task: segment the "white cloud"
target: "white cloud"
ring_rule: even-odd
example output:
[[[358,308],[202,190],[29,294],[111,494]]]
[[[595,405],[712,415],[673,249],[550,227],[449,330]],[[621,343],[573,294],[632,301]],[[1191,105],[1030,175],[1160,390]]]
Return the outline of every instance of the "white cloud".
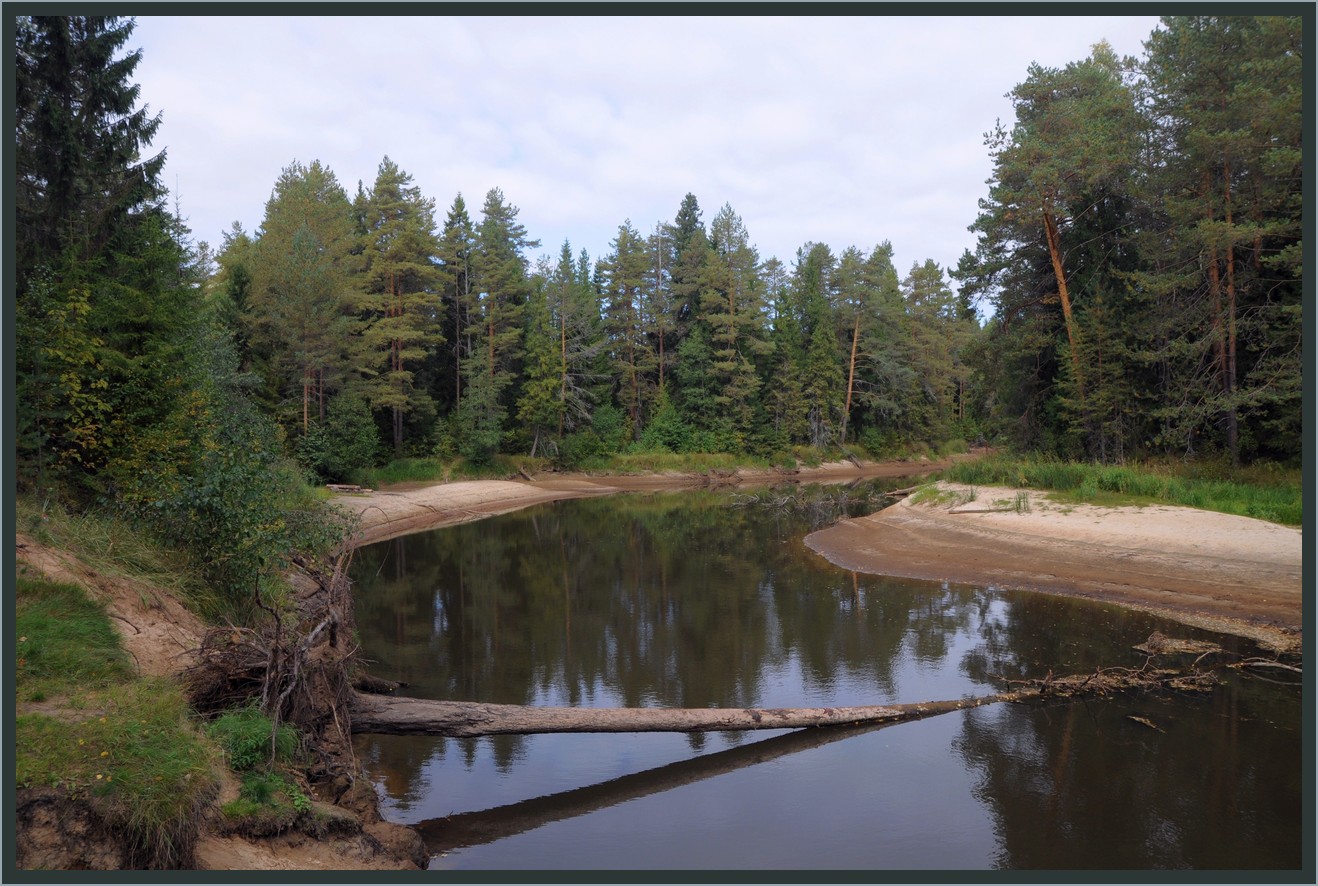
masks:
[[[600,258],[625,218],[647,233],[658,219],[672,220],[686,192],[697,194],[707,223],[726,201],[740,214],[761,255],[791,262],[799,246],[814,239],[840,250],[891,240],[900,272],[929,257],[947,268],[974,242],[968,231],[990,171],[982,134],[1012,112],[1005,94],[1024,78],[1031,61],[1056,67],[1087,56],[1090,45],[1106,37],[1121,54],[1138,54],[1157,19],[1069,17],[544,17],[141,17],[131,44],[143,48],[141,99],[166,115],[157,142],[170,150],[163,181],[177,190],[196,237],[216,244],[234,219],[255,231],[277,174],[292,161],[319,160],[333,170],[351,196],[359,179],[369,187],[385,154],[413,176],[442,219],[460,190],[475,221],[488,189],[499,186],[543,251],[556,253],[564,239]]]

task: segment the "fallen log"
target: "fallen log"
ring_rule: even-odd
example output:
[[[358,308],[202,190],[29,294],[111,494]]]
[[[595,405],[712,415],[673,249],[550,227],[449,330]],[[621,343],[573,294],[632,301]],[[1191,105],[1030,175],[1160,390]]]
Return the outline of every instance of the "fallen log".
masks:
[[[921,703],[874,706],[781,709],[659,708],[595,708],[522,706],[355,694],[351,700],[352,732],[361,733],[470,737],[503,734],[734,731],[860,725],[911,720],[1002,701],[1014,701],[1036,695],[1030,688],[987,696]]]
[[[422,821],[412,826],[421,836],[429,853],[434,855],[465,847],[489,843],[560,821],[587,814],[625,802],[666,791],[853,737],[883,728],[887,723],[865,726],[796,731],[585,786],[489,809],[463,813]]]

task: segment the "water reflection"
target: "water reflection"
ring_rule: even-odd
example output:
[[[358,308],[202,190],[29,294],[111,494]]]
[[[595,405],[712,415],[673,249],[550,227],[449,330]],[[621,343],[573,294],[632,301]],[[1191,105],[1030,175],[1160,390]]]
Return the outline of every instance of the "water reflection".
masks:
[[[791,491],[790,503],[707,491],[563,502],[365,548],[355,561],[358,630],[375,674],[409,683],[409,695],[518,704],[761,707],[867,704],[952,698],[995,691],[1001,681],[1143,662],[1131,648],[1155,629],[1185,637],[1209,636],[1139,613],[1070,599],[873,577],[839,570],[803,547],[802,536],[839,515],[874,509],[882,483],[849,490]],[[641,813],[661,816],[672,839],[706,846],[708,867],[738,866],[754,845],[765,859],[797,846],[786,862],[798,867],[956,866],[1029,868],[1298,866],[1298,691],[1233,685],[1201,700],[1098,701],[1060,706],[998,706],[844,740],[738,773],[717,772],[695,783],[637,776],[692,759],[756,759],[766,741],[746,735],[502,736],[477,739],[361,737],[358,746],[366,766],[386,791],[389,815],[413,823],[457,814],[499,844],[456,853],[477,866],[524,866],[513,858],[546,859],[546,832],[600,835]],[[650,832],[621,854],[626,867],[672,867]],[[884,792],[856,792],[857,759],[881,760]],[[781,817],[788,784],[795,784],[792,803],[819,794],[808,816]],[[896,819],[928,823],[928,834],[871,826]],[[573,858],[569,867],[605,865],[613,848]],[[1161,733],[1128,718],[1132,713],[1158,724]],[[626,794],[644,785],[643,800]]]
[[[1002,868],[1134,869],[1241,869],[1298,868],[1302,805],[1298,730],[1294,721],[1294,689],[1229,684],[1200,700],[1152,698],[1076,702],[1054,707],[1011,705],[968,712],[955,749],[981,777],[975,794],[993,813],[999,846],[995,864]]]

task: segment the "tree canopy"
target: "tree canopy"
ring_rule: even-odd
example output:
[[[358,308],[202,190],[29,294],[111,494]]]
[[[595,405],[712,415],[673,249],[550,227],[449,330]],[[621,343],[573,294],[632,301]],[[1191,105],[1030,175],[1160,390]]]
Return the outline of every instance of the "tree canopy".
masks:
[[[341,479],[382,457],[533,454],[568,464],[626,451],[741,452],[779,460],[800,446],[898,456],[983,439],[1094,461],[1214,452],[1233,460],[1299,460],[1302,440],[1302,21],[1296,17],[1170,16],[1148,37],[1143,58],[1118,58],[1105,42],[1064,67],[1030,66],[1009,94],[1014,116],[985,135],[993,171],[972,226],[977,245],[950,269],[922,259],[900,275],[891,244],[825,244],[804,236],[795,256],[761,256],[739,211],[725,202],[707,221],[696,194],[674,195],[673,218],[638,225],[625,218],[603,256],[574,253],[569,243],[545,256],[500,187],[490,187],[475,218],[459,193],[439,220],[435,202],[388,156],[352,196],[323,162],[291,160],[275,181],[258,230],[233,225],[217,252],[194,242],[158,179],[165,155],[143,156],[162,119],[138,101],[131,20],[91,16],[18,16],[16,30],[16,359],[19,479],[25,489],[65,483],[80,496],[175,511],[188,484],[221,468],[210,447],[241,438],[254,455],[251,480],[299,461],[306,476]]]

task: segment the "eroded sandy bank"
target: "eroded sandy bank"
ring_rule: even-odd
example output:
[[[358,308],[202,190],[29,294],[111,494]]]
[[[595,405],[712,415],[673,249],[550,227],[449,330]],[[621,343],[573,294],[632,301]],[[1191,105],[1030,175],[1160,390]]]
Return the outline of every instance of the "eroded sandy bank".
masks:
[[[1155,612],[1188,624],[1249,637],[1273,647],[1299,649],[1302,623],[1302,531],[1249,518],[1173,506],[1107,507],[1055,503],[1042,492],[978,486],[973,500],[965,501],[971,488],[942,483],[952,499],[936,504],[904,500],[874,515],[846,520],[806,537],[806,545],[839,566],[859,572],[1058,593],[1106,601]],[[1026,497],[1017,509],[1018,494]]]

